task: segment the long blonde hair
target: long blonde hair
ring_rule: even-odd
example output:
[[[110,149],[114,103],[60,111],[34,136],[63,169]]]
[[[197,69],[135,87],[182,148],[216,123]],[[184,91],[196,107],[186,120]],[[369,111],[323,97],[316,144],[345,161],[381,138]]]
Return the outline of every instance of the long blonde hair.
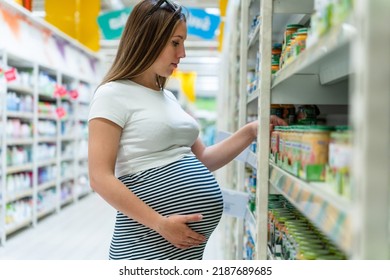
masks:
[[[127,21],[122,35],[119,44],[116,56],[111,67],[103,79],[102,84],[112,81],[124,79],[132,79],[140,75],[145,71],[153,64],[167,44],[178,24],[182,21],[186,22],[186,17],[182,11],[182,7],[174,3],[175,11],[172,10],[171,4],[164,3],[157,9],[153,11],[158,1],[154,0],[143,0],[134,7]],[[167,79],[164,77],[157,77],[159,85],[164,88]]]

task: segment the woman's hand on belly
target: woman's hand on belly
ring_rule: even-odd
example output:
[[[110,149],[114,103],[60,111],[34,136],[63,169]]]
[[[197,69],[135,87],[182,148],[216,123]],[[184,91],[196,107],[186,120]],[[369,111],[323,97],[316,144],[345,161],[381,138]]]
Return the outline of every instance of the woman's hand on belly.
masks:
[[[206,238],[202,235],[194,231],[189,227],[188,227],[187,223],[201,221],[203,217],[199,214],[192,214],[188,215],[173,215],[163,218],[157,228],[157,232],[163,237],[177,248],[186,249],[192,247],[197,246],[206,241]]]

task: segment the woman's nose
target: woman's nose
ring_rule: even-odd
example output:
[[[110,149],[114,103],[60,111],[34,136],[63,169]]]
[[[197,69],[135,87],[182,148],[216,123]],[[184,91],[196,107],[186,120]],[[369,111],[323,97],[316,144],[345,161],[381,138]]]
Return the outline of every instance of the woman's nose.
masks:
[[[186,53],[184,45],[180,50],[178,54],[180,58],[185,58],[186,57]]]

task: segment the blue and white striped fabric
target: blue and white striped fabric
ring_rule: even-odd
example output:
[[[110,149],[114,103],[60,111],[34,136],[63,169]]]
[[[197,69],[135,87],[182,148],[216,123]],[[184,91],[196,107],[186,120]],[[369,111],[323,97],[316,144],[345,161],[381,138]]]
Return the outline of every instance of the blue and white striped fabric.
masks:
[[[164,216],[176,214],[188,214],[199,213],[203,215],[203,221],[188,224],[192,229],[208,238],[219,223],[223,209],[223,200],[219,186],[211,172],[195,157],[188,157],[164,166],[121,177],[119,179],[143,201]],[[191,260],[202,259],[206,243],[187,249],[180,249],[175,247],[154,231],[129,218],[120,212],[118,212],[109,254],[110,259],[126,259],[131,260],[150,259],[161,260],[174,259]]]

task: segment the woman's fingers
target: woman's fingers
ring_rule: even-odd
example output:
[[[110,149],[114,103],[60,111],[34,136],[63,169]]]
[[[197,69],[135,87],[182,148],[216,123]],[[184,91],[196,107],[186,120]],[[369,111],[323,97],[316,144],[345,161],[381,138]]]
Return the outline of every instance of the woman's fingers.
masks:
[[[289,124],[283,119],[275,115],[271,115],[270,120],[271,124],[275,126],[285,126]]]
[[[181,248],[182,249],[187,249],[189,248],[198,246],[204,242],[202,241],[197,240],[190,238],[192,237],[188,237],[187,239],[180,243],[177,247]]]
[[[198,233],[191,229],[188,225],[190,223],[195,223],[201,221],[204,217],[200,214],[190,214],[188,215],[174,215],[168,216],[161,227],[160,234],[172,244],[178,248],[184,249],[199,245],[206,241],[206,237]]]
[[[207,240],[206,239],[203,235],[202,235],[188,228],[190,230],[185,238],[186,239],[185,242],[189,242],[193,243],[196,242],[200,244],[201,243]],[[202,220],[203,218],[204,217],[200,214],[191,214],[187,215],[183,215],[186,224],[189,223],[194,222],[198,222]]]
[[[203,217],[201,214],[191,214],[187,215],[183,215],[183,216],[187,223],[190,222],[195,222],[200,221],[204,218]]]

